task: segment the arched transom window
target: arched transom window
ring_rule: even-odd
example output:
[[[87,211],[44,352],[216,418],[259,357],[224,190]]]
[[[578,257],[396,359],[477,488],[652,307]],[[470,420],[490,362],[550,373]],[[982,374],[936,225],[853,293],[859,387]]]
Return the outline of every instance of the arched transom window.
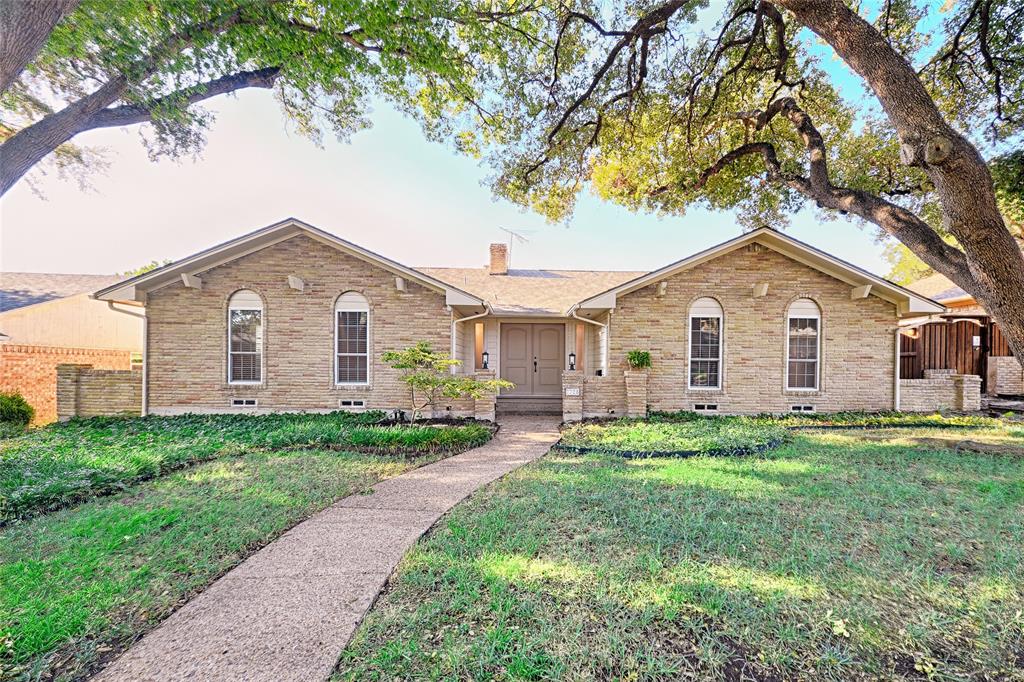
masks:
[[[722,340],[723,310],[716,299],[705,297],[692,302],[689,313],[689,385],[690,389],[719,389],[722,384]]]
[[[820,367],[820,330],[821,314],[818,305],[810,299],[798,299],[790,305],[787,314],[786,371],[786,388],[792,390],[815,390],[819,387]]]
[[[366,298],[356,292],[346,292],[338,298],[335,308],[335,383],[340,384],[368,384],[369,352],[369,307]]]
[[[230,297],[228,307],[228,383],[260,383],[262,379],[263,361],[263,303],[259,295],[250,290],[239,290]]]

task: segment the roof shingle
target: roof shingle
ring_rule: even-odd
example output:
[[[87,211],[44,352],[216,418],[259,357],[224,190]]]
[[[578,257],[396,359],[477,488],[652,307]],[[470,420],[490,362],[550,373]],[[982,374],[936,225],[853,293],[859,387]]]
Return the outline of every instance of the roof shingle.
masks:
[[[6,311],[51,300],[94,291],[123,279],[115,275],[69,274],[5,272],[0,272],[0,312]]]

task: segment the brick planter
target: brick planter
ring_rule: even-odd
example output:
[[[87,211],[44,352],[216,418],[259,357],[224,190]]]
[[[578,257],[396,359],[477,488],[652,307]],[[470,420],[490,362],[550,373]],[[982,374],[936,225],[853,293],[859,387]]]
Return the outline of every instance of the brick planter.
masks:
[[[648,372],[641,370],[626,370],[624,374],[626,389],[627,417],[640,418],[646,416],[648,403]]]

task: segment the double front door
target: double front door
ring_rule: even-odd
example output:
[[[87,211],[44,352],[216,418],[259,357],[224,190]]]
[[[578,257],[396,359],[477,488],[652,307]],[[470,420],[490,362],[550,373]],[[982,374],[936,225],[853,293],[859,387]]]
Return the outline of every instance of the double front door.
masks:
[[[500,374],[502,378],[514,383],[516,388],[503,391],[503,395],[528,396],[561,395],[561,375],[564,368],[565,333],[563,324],[517,324],[501,323],[501,343]]]

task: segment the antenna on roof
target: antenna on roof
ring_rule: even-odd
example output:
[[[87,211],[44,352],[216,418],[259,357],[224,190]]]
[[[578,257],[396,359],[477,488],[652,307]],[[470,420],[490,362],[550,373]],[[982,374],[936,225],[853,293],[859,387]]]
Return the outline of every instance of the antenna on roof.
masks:
[[[511,267],[511,260],[512,246],[514,241],[517,241],[521,243],[528,243],[529,239],[524,235],[527,233],[532,233],[532,230],[525,230],[521,232],[517,232],[506,228],[499,227],[498,229],[509,234],[508,253],[508,266]]]

